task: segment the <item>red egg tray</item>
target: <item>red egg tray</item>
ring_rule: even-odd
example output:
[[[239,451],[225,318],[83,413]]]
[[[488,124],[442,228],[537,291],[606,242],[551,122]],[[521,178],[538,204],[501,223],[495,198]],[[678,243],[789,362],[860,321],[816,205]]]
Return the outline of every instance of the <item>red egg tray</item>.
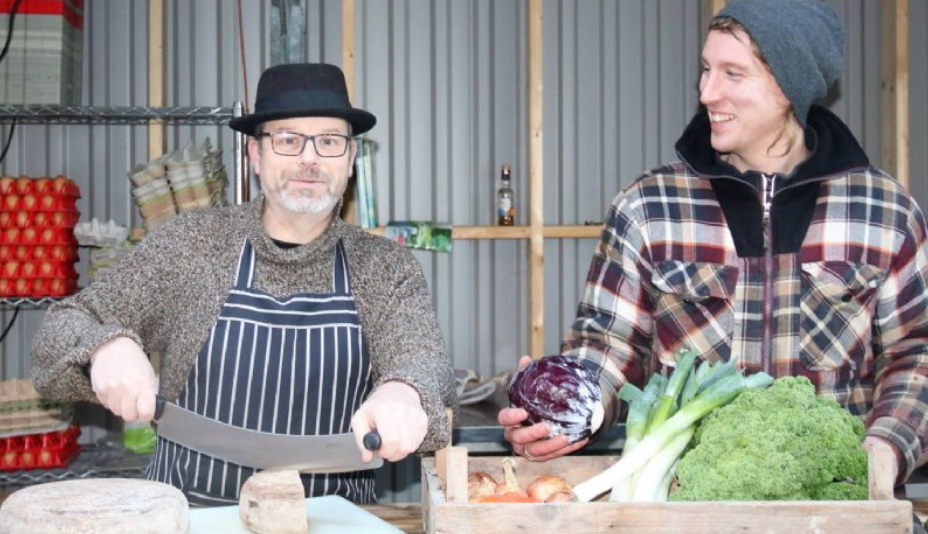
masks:
[[[66,466],[78,453],[80,449],[77,439],[81,432],[78,424],[71,424],[67,429],[59,431],[0,438],[0,471],[39,469],[47,469]]]
[[[50,228],[73,229],[79,219],[79,213],[76,209],[70,210],[57,210],[53,211],[33,210],[19,209],[21,210],[7,211],[0,210],[0,230],[5,230],[9,228],[16,228],[23,229],[31,227],[46,228]]]
[[[80,189],[75,182],[60,174],[54,178],[42,177],[34,178],[26,176],[14,177],[4,177],[0,178],[0,195],[4,196],[13,195],[23,196],[31,194],[36,195],[53,194],[60,197],[80,198]]]
[[[73,263],[78,260],[78,252],[76,244],[58,245],[44,245],[6,244],[0,243],[0,262],[16,261],[21,262],[25,262],[29,261],[40,262],[44,261]]]
[[[78,275],[73,265],[78,259],[78,244],[73,231],[79,217],[75,199],[81,195],[75,182],[60,175],[56,177],[0,177],[0,297],[59,297],[71,294],[77,290]]]
[[[29,227],[25,228],[11,227],[0,231],[0,244],[25,245],[68,245],[77,246],[77,242],[75,237],[71,228],[59,228],[49,227],[43,228]]]
[[[0,278],[0,297],[61,297],[69,295],[77,291],[78,287],[77,276],[73,277],[41,278],[28,278],[24,277],[14,278]]]

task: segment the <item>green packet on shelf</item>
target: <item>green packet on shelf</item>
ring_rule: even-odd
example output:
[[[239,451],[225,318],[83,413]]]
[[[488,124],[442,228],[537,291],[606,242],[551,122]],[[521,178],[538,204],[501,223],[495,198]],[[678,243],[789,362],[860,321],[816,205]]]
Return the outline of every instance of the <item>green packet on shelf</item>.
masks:
[[[452,252],[452,226],[439,225],[426,221],[390,221],[385,228],[385,237],[391,239],[408,248],[412,248],[440,252]]]

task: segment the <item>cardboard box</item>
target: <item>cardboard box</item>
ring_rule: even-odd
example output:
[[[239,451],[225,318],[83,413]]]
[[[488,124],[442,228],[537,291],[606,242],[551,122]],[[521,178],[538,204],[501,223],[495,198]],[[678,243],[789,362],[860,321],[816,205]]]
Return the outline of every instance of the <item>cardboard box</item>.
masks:
[[[10,105],[35,104],[81,106],[83,35],[83,0],[22,0],[15,15],[13,35],[7,55],[0,64],[0,103]],[[14,0],[0,0],[0,42],[5,42],[7,35]]]

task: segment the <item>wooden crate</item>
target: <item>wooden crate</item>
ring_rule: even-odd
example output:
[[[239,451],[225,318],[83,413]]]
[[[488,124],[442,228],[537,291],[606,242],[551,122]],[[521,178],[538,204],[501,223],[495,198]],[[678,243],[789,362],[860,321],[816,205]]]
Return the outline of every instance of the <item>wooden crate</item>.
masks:
[[[427,534],[496,534],[556,532],[562,534],[735,534],[911,534],[913,525],[912,503],[894,499],[888,467],[893,455],[888,449],[871,453],[870,462],[871,499],[866,501],[671,502],[665,503],[619,503],[601,502],[562,504],[483,503],[471,504],[467,502],[467,475],[473,471],[486,471],[501,481],[501,457],[469,457],[465,447],[451,447],[438,451],[435,457],[422,459],[423,519]],[[542,463],[529,462],[515,456],[516,475],[523,488],[538,475],[557,474],[573,484],[583,481],[602,471],[616,460],[616,456],[568,456]]]

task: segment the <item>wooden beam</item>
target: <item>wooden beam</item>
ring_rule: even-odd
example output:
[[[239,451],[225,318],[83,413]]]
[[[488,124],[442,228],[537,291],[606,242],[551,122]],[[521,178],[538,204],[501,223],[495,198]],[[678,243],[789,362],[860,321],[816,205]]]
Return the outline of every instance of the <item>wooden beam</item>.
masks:
[[[709,22],[714,16],[718,12],[725,6],[727,0],[702,0],[702,13],[704,24],[707,28]]]
[[[467,504],[468,500],[468,448],[461,446],[449,446],[436,451],[436,469],[445,489],[445,498],[448,503]]]
[[[164,0],[149,0],[149,20],[148,39],[149,43],[148,56],[148,70],[149,74],[148,85],[149,90],[148,101],[148,107],[161,107],[165,105],[164,94]],[[164,123],[153,122],[149,125],[148,150],[149,160],[156,159],[165,153],[165,146]]]
[[[532,228],[528,226],[454,226],[452,230],[452,239],[457,240],[512,239],[530,239],[533,235]],[[542,237],[546,239],[569,239],[573,238],[584,239],[595,239],[600,237],[601,231],[601,226],[588,226],[576,225],[574,226],[542,226],[541,231]]]
[[[164,95],[165,91],[164,66],[164,0],[149,0],[148,11],[149,26],[148,31],[148,107],[163,107],[165,103]],[[163,155],[166,149],[165,138],[165,127],[163,123],[152,121],[148,127],[148,160],[153,160]],[[156,373],[160,372],[162,365],[161,352],[150,352],[149,356],[151,364]]]
[[[889,445],[881,442],[877,442],[869,446],[867,450],[868,456],[868,476],[869,496],[870,500],[894,500],[894,481],[891,477],[893,466],[896,460],[893,452]]]
[[[529,169],[529,208],[530,220],[529,273],[530,353],[533,358],[541,358],[544,354],[544,264],[543,169],[543,0],[530,0],[528,8],[529,26],[528,47],[528,85],[529,145],[528,149]]]
[[[575,238],[596,239],[600,238],[602,231],[602,225],[565,225],[561,226],[544,226],[544,237],[547,239],[566,239]]]
[[[908,187],[910,179],[909,126],[908,28],[908,0],[882,0],[881,11],[881,28],[882,64],[881,68],[882,88],[882,144],[881,167],[896,178],[903,186]]]
[[[727,0],[702,0],[701,7],[701,29],[701,35],[704,41],[708,33],[708,28],[710,23],[716,14],[725,6]]]
[[[527,226],[452,226],[452,239],[456,241],[461,240],[513,240],[530,239],[532,230]],[[543,226],[543,235],[545,239],[599,239],[602,230],[602,226],[575,225],[569,226]],[[130,240],[139,242],[145,235],[145,228],[134,228]],[[381,227],[365,229],[369,234],[385,236],[385,227]]]
[[[342,0],[342,69],[344,73],[348,94],[353,106],[357,104],[354,100],[355,58],[355,0]],[[358,176],[349,181],[349,186],[345,193],[341,215],[346,222],[354,223],[356,207],[355,186]]]
[[[355,35],[355,0],[342,0],[342,68],[345,74],[346,82],[349,98],[353,99],[354,95],[355,53],[354,39]]]

